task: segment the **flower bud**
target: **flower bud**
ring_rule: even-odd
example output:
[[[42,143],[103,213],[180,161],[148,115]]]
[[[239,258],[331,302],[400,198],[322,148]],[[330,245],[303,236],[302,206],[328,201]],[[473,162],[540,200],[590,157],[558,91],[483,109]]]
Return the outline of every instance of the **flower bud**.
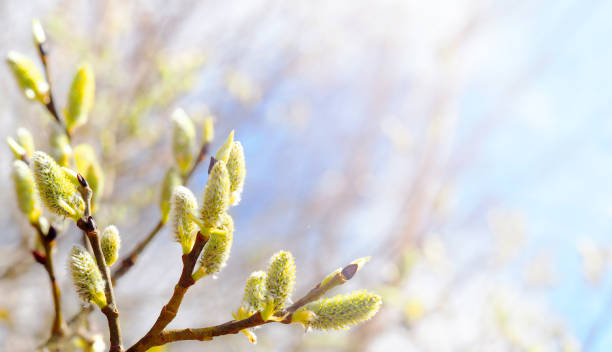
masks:
[[[220,147],[215,156],[215,158],[218,162],[220,160],[226,163],[228,162],[229,156],[233,145],[234,137],[234,130],[232,130],[228,136],[228,137],[222,146]]]
[[[267,274],[262,271],[256,271],[251,274],[246,283],[243,299],[244,306],[248,307],[249,315],[257,311],[261,311],[264,307],[264,303],[266,286],[266,280]]]
[[[14,155],[15,159],[22,159],[27,156],[26,155],[26,150],[16,141],[12,138],[11,137],[7,137],[6,141]]]
[[[184,255],[190,252],[193,246],[197,232],[197,227],[190,215],[197,211],[197,202],[192,192],[187,188],[179,185],[174,188],[171,200],[172,228],[176,241],[181,244]]]
[[[104,173],[96,157],[94,149],[88,144],[79,144],[74,148],[73,153],[75,158],[77,170],[86,180],[93,192],[92,205],[95,208],[97,201],[102,194],[104,183]]]
[[[223,215],[229,206],[229,201],[230,185],[229,174],[224,161],[218,160],[214,165],[211,171],[205,188],[203,204],[201,213],[203,226],[206,228],[215,228],[219,223]]]
[[[203,143],[209,143],[213,140],[214,136],[214,124],[213,117],[209,116],[204,119],[203,123],[202,140]]]
[[[43,44],[46,40],[46,36],[43,28],[39,20],[35,18],[32,22],[32,31],[34,42],[37,45]]]
[[[90,253],[79,246],[73,246],[70,254],[69,263],[73,283],[80,298],[84,301],[94,303],[101,308],[105,307],[107,303],[104,291],[105,283],[99,269]]]
[[[84,202],[79,193],[75,185],[63,169],[48,155],[40,151],[36,151],[33,155],[33,163],[35,182],[43,204],[51,211],[61,216],[69,217],[76,221],[81,217],[84,211]]]
[[[41,207],[39,199],[35,189],[33,173],[26,163],[20,160],[14,160],[13,165],[12,176],[15,188],[19,209],[29,218],[30,222],[35,222],[39,217],[41,213]]]
[[[59,165],[67,167],[70,165],[70,159],[72,155],[72,150],[67,134],[59,128],[57,126],[49,136],[50,152],[51,155]]]
[[[172,113],[173,127],[173,152],[176,163],[181,173],[186,174],[191,166],[193,159],[193,151],[195,144],[195,128],[192,121],[182,109],[177,109]]]
[[[171,205],[171,199],[173,192],[176,187],[181,185],[181,180],[180,176],[174,167],[170,167],[167,171],[164,179],[162,184],[159,202],[159,205],[162,216],[162,222],[165,223],[167,222],[170,211]]]
[[[90,112],[94,102],[95,92],[95,75],[90,65],[86,63],[80,66],[72,82],[67,105],[65,110],[67,131],[72,132],[76,128],[86,123]]]
[[[240,201],[246,174],[244,151],[240,142],[233,142],[232,148],[228,160],[227,165],[230,181],[230,205],[237,205]]]
[[[382,303],[381,297],[375,294],[370,293],[365,290],[360,290],[352,293],[318,300],[303,307],[294,313],[295,318],[291,322],[301,322],[305,327],[323,330],[336,329],[346,329],[352,326],[368,320],[374,316],[378,311]],[[311,312],[312,314],[306,313]]]
[[[117,260],[120,246],[120,242],[121,242],[118,229],[114,225],[110,225],[105,228],[100,239],[102,251],[105,259],[106,265],[110,266]]]
[[[219,228],[220,231],[215,231],[211,232],[210,237],[203,249],[200,261],[200,267],[199,272],[194,277],[196,280],[203,276],[214,274],[218,273],[226,264],[229,257],[233,241],[233,233],[234,229],[232,217],[227,214],[223,214],[221,226]]]
[[[29,58],[15,51],[10,51],[7,56],[7,61],[16,79],[18,84],[23,91],[26,97],[31,100],[35,99],[46,105],[49,100],[49,86],[42,73]]]
[[[286,251],[281,251],[272,256],[267,272],[266,287],[266,298],[271,299],[274,307],[274,311],[280,310],[289,299],[294,287],[295,281],[295,266],[294,259],[291,253]]]
[[[17,140],[21,147],[23,147],[25,154],[28,158],[31,158],[35,150],[35,148],[33,138],[30,132],[25,128],[18,128],[17,131]]]

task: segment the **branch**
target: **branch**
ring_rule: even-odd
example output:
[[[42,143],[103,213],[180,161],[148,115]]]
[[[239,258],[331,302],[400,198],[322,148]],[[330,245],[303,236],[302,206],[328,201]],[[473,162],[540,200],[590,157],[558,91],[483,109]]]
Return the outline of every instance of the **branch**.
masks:
[[[37,231],[40,241],[43,245],[44,251],[44,255],[40,255],[37,251],[32,252],[36,260],[36,261],[43,265],[49,277],[54,306],[54,317],[51,330],[51,339],[63,336],[65,335],[66,329],[63,321],[61,309],[61,296],[60,289],[57,283],[54,270],[53,255],[53,248],[55,244],[56,232],[55,228],[52,226],[49,227],[47,234],[44,234],[39,222],[32,223],[32,225]]]
[[[127,272],[136,262],[139,256],[164,226],[164,222],[161,218],[155,227],[151,231],[120,263],[113,273],[113,284]],[[190,170],[182,177],[183,184],[186,184],[194,173],[196,169],[203,160],[208,152],[210,143],[205,142],[201,147],[198,156]]]
[[[240,320],[232,320],[219,325],[197,329],[163,330],[174,317],[178,308],[173,309],[174,314],[170,320],[164,325],[160,324],[155,332],[153,327],[147,334],[125,352],[139,352],[146,351],[152,347],[166,344],[171,342],[187,340],[192,340],[207,341],[219,336],[238,333],[242,330],[275,322],[285,324],[291,324],[293,313],[303,306],[318,299],[331,289],[342,284],[351,279],[358,270],[360,265],[354,262],[335,272],[320,282],[304,296],[287,308],[274,314],[275,319],[265,320],[262,318],[260,312],[257,312],[247,318]],[[160,317],[172,301],[172,298],[167,306],[165,306]],[[179,306],[182,299],[182,294],[178,302]],[[185,272],[183,269],[182,280]],[[175,287],[175,296],[177,291]]]
[[[101,247],[99,232],[91,214],[91,199],[93,192],[83,177],[78,173],[78,179],[82,187],[78,187],[85,201],[85,209],[84,216],[76,222],[78,227],[85,232],[92,247],[97,266],[102,274],[105,281],[105,294],[108,305],[101,309],[107,319],[109,328],[110,338],[110,348],[109,352],[118,352],[123,351],[121,334],[119,320],[119,313],[116,307],[114,293],[111,278],[110,271],[106,263]]]

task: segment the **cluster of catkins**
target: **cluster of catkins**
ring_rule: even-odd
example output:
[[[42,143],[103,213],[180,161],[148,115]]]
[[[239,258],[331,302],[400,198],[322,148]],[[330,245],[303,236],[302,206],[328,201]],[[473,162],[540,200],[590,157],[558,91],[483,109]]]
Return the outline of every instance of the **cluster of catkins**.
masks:
[[[233,240],[234,226],[232,217],[227,213],[230,206],[240,203],[246,172],[244,152],[241,143],[234,140],[234,132],[231,133],[212,159],[201,207],[191,191],[182,185],[189,177],[213,138],[213,117],[204,119],[202,138],[203,146],[199,155],[193,153],[196,145],[194,123],[183,110],[177,108],[172,115],[173,127],[172,149],[175,163],[167,172],[161,187],[160,208],[162,225],[171,219],[171,229],[175,240],[181,245],[183,254],[191,253],[198,234],[207,239],[199,260],[199,265],[192,275],[194,280],[219,273],[228,260]],[[90,213],[95,212],[97,200],[101,194],[104,180],[102,169],[91,146],[83,143],[72,148],[69,136],[76,128],[86,123],[94,101],[95,80],[92,68],[84,63],[74,77],[64,113],[66,124],[65,129],[57,128],[50,135],[50,155],[35,149],[32,135],[23,128],[18,129],[16,140],[9,137],[7,141],[16,158],[12,172],[19,208],[44,235],[49,230],[49,222],[42,214],[42,206],[58,216],[78,221],[82,218],[88,205],[82,196],[82,184],[77,177],[77,171],[84,177],[93,194],[89,208]],[[272,256],[267,271],[256,271],[248,277],[242,303],[233,315],[238,321],[259,313],[263,321],[288,321],[316,329],[343,329],[369,319],[376,314],[381,304],[381,298],[364,290],[328,298],[319,299],[324,292],[348,280],[339,268],[318,285],[326,290],[303,306],[287,310],[295,282],[295,262],[290,252],[281,251]],[[104,279],[92,255],[80,246],[74,246],[70,252],[69,267],[75,288],[81,300],[95,304],[102,308],[107,305]],[[50,103],[50,88],[43,74],[28,57],[12,51],[6,58],[19,86],[27,98],[46,105]],[[110,267],[117,259],[120,245],[119,231],[111,224],[103,230],[100,240],[105,264]],[[45,42],[45,36],[39,23],[34,21],[34,39],[37,46]],[[256,339],[251,330],[242,330],[254,343]],[[357,269],[365,260],[360,260],[351,264]],[[78,171],[70,169],[73,164]]]

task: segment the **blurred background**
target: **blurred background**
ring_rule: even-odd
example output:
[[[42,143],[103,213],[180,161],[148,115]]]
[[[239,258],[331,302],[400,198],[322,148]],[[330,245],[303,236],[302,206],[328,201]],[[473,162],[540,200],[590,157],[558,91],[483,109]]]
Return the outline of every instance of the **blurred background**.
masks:
[[[63,108],[74,72],[81,62],[90,61],[96,74],[96,102],[88,123],[77,131],[73,143],[89,142],[95,149],[105,171],[105,186],[96,221],[102,226],[115,223],[123,236],[121,255],[127,253],[158,223],[160,184],[172,160],[170,115],[180,106],[200,125],[206,116],[215,116],[215,138],[211,148],[215,151],[232,128],[246,149],[247,177],[242,202],[231,210],[237,229],[229,263],[217,279],[205,278],[191,289],[172,328],[201,327],[230,320],[241,300],[244,283],[251,271],[264,269],[269,256],[280,249],[292,250],[297,262],[297,299],[326,274],[356,258],[371,255],[372,261],[338,293],[362,287],[383,295],[383,309],[373,320],[349,331],[330,333],[304,332],[300,326],[269,325],[256,331],[260,342],[253,347],[242,335],[225,336],[210,342],[180,342],[168,346],[168,351],[381,351],[604,351],[612,350],[612,223],[612,162],[610,103],[612,50],[610,46],[612,1],[406,0],[273,1],[25,1],[4,0],[0,2],[0,52],[16,50],[36,59],[30,31],[32,18],[39,17],[47,32],[53,90],[58,105]],[[10,172],[13,155],[6,146],[0,152],[0,351],[32,351],[47,338],[53,310],[46,274],[30,255],[36,234],[16,207]],[[130,346],[149,329],[179,276],[181,251],[165,227],[116,287],[125,344]],[[42,106],[25,100],[6,65],[0,66],[0,137],[14,136],[18,126],[33,132],[38,149],[47,150],[54,121]],[[67,220],[58,242],[56,258],[65,316],[70,317],[81,309],[65,269],[69,248],[81,239],[79,230]],[[188,186],[200,199],[206,179],[206,165],[200,165]],[[90,315],[92,330],[106,335],[106,321],[98,311]]]

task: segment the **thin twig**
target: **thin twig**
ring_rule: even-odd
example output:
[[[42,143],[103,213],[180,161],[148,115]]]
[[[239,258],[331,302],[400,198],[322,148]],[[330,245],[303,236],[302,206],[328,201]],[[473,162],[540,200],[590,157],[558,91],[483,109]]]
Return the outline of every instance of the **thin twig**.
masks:
[[[93,192],[83,177],[78,173],[78,179],[81,185],[79,189],[85,201],[85,207],[84,216],[77,221],[77,226],[86,233],[92,247],[97,266],[102,274],[105,281],[105,294],[108,305],[101,309],[101,310],[106,317],[108,322],[110,337],[110,347],[109,352],[118,352],[123,351],[118,309],[116,306],[114,293],[111,278],[110,271],[105,261],[101,246],[99,235],[99,231],[91,214],[91,200]]]

